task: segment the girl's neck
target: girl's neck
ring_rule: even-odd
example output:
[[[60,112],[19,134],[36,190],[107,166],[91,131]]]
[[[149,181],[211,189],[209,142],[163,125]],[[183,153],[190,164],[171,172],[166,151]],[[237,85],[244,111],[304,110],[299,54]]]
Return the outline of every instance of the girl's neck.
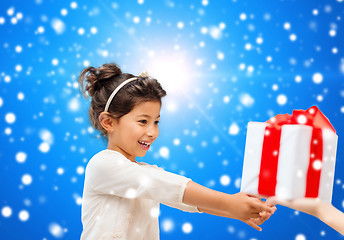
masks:
[[[135,157],[133,156],[127,157],[125,153],[124,153],[119,149],[116,147],[112,147],[109,145],[108,144],[107,149],[110,150],[115,151],[123,155],[125,158],[134,163],[138,163],[135,159]]]

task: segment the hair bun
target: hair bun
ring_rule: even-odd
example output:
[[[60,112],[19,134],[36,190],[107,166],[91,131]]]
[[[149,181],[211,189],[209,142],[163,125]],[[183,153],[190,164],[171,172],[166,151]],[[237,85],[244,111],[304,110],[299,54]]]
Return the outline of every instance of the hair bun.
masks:
[[[120,68],[115,64],[113,63],[108,63],[110,64],[105,64],[101,65],[97,70],[96,68],[95,74],[97,78],[101,81],[102,80],[106,80],[110,78],[115,77],[122,74],[122,72]]]
[[[117,65],[113,63],[108,63],[110,64],[104,64],[102,65],[98,68],[91,67],[91,66],[86,68],[82,71],[78,80],[80,87],[81,91],[86,99],[88,98],[86,94],[86,91],[90,97],[93,97],[95,91],[99,90],[103,85],[104,81],[106,81],[122,74],[121,70]],[[86,81],[86,85],[84,88],[84,81]]]

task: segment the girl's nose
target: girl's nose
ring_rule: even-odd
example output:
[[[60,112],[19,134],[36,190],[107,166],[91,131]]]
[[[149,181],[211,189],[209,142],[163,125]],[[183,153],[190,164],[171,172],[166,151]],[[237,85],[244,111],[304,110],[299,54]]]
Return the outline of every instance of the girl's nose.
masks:
[[[159,131],[158,127],[154,126],[152,126],[148,128],[146,133],[147,135],[148,136],[155,139],[155,137],[156,139],[159,133]]]

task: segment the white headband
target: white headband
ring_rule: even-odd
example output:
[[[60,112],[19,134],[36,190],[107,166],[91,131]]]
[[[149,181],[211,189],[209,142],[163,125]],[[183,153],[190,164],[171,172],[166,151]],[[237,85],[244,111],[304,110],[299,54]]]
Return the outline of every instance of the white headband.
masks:
[[[105,107],[104,112],[108,112],[108,109],[112,100],[120,89],[125,85],[130,82],[136,80],[140,78],[147,77],[148,77],[148,73],[147,72],[143,72],[137,77],[130,78],[121,83],[117,88],[113,91],[108,100]]]

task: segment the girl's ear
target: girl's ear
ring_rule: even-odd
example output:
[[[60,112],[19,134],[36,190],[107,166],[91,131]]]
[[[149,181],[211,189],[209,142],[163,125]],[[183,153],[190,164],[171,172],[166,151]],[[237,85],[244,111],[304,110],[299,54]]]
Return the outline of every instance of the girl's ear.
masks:
[[[108,132],[113,132],[115,128],[115,122],[116,120],[112,117],[111,116],[108,112],[102,112],[99,116],[99,121],[103,128]]]

